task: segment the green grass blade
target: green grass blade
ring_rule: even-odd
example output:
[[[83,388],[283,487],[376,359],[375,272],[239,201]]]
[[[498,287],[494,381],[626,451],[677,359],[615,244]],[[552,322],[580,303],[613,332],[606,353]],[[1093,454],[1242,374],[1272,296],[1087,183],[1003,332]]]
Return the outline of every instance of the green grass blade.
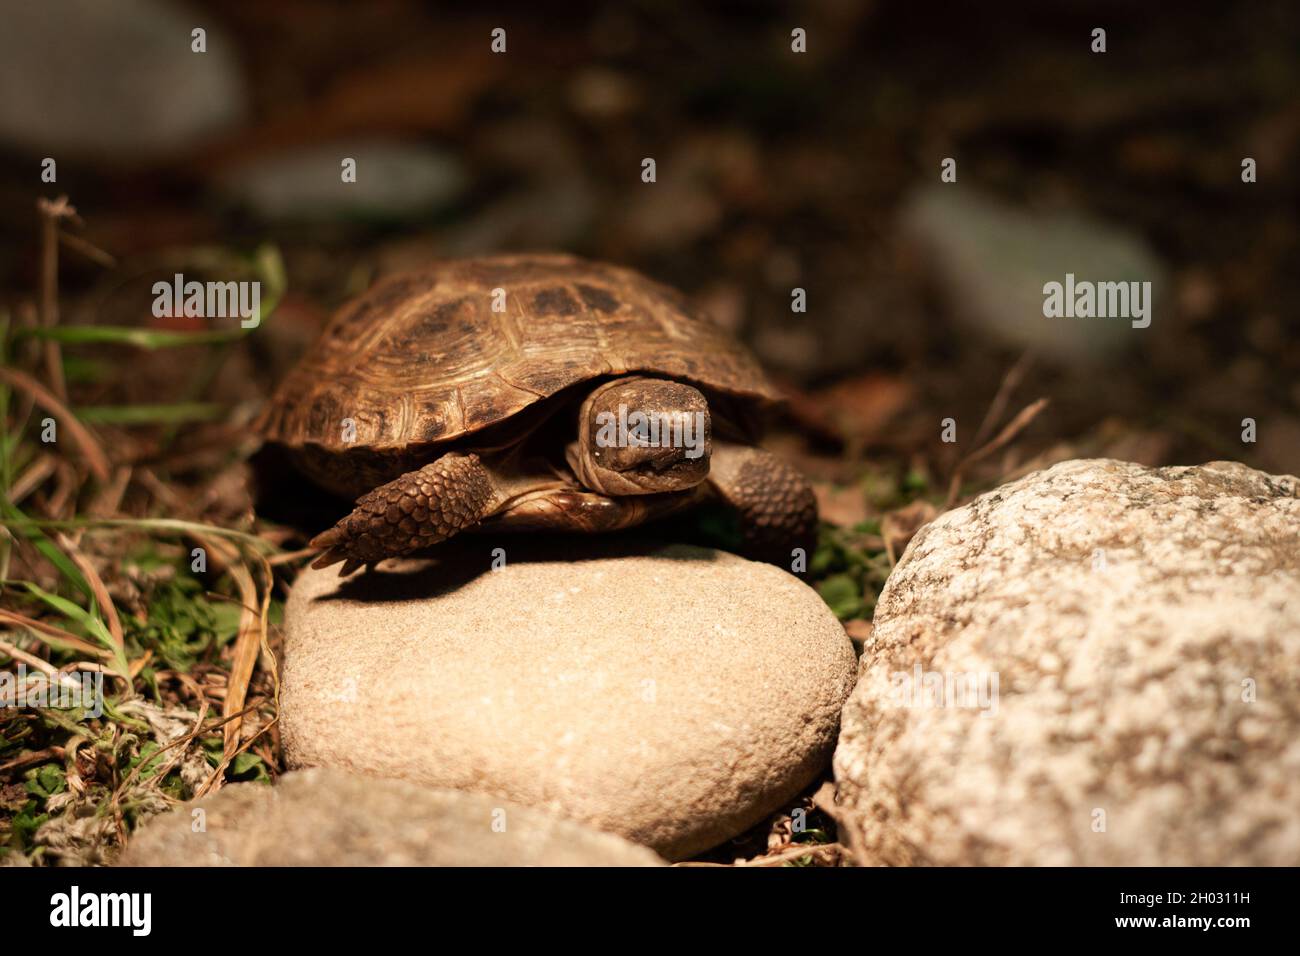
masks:
[[[114,640],[107,626],[100,616],[92,597],[90,610],[83,609],[73,602],[44,590],[34,582],[23,581],[14,583],[20,584],[30,593],[67,618],[79,623],[113,655],[115,668],[119,674],[125,676],[129,674],[129,667],[122,650]]]
[[[83,422],[98,424],[123,425],[171,424],[199,421],[211,421],[221,419],[227,411],[224,406],[214,403],[186,402],[167,405],[90,406],[77,409],[75,414]]]
[[[21,328],[15,331],[16,335],[52,340],[71,345],[106,344],[118,344],[153,350],[155,349],[228,343],[244,337],[248,331],[241,328],[190,332],[114,326],[57,326],[52,328],[40,327]]]
[[[0,512],[3,516],[0,525],[17,532],[32,542],[33,546],[53,564],[60,573],[88,598],[93,597],[93,592],[81,572],[66,554],[53,543],[42,531],[42,522],[31,519],[5,497],[0,497]]]
[[[255,551],[267,554],[279,553],[276,546],[262,538],[249,533],[207,524],[176,519],[106,519],[91,518],[56,520],[34,519],[23,517],[0,519],[0,526],[16,530],[40,529],[59,530],[70,530],[104,528],[224,537],[240,543]]]
[[[82,608],[74,602],[45,590],[35,583],[26,581],[11,582],[19,584],[30,593],[64,616],[81,624],[95,637],[111,648],[112,640],[107,627],[97,614]]]

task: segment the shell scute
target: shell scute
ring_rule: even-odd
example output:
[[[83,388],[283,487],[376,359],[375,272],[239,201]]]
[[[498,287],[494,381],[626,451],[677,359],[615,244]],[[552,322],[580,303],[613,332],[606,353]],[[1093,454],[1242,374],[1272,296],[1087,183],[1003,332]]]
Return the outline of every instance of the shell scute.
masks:
[[[558,255],[520,255],[444,261],[423,271],[387,278],[339,311],[296,368],[286,377],[258,424],[264,438],[291,446],[315,446],[328,451],[367,449],[397,452],[407,446],[450,442],[503,422],[529,406],[586,380],[637,371],[687,379],[720,393],[759,403],[779,398],[754,359],[722,329],[694,311],[682,294],[624,268]],[[342,421],[349,417],[357,424],[354,444],[343,439]]]

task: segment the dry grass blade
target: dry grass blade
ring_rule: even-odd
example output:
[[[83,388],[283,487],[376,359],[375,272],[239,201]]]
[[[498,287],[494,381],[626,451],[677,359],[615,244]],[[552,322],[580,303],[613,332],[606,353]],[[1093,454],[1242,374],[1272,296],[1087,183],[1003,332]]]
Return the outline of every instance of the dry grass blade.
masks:
[[[847,852],[840,843],[817,844],[810,843],[794,845],[780,852],[748,860],[741,860],[731,864],[691,861],[676,863],[674,868],[760,868],[781,866],[788,862],[806,857],[822,858],[826,862],[835,862]]]
[[[177,750],[169,761],[153,778],[151,788],[156,790],[169,774],[184,758],[186,750],[182,748]],[[186,738],[192,741],[200,731],[207,715],[209,706],[207,702],[203,700],[195,722],[194,728]]]
[[[57,516],[69,511],[68,505],[75,500],[81,489],[83,482],[77,470],[69,460],[60,458],[54,476],[54,489],[47,497],[45,509],[50,515]]]
[[[217,720],[205,727],[198,727],[194,730],[175,739],[160,747],[149,760],[139,762],[122,781],[114,792],[110,803],[115,809],[126,791],[145,767],[162,754],[176,747],[186,745],[235,719],[244,717],[251,708],[228,717]]]
[[[234,646],[232,663],[222,715],[228,715],[243,709],[256,660],[264,639],[262,628],[264,624],[262,617],[255,609],[259,607],[259,596],[251,574],[244,564],[231,567],[231,574],[237,584],[243,605],[238,635]],[[233,757],[239,743],[242,721],[236,720],[226,726],[223,759],[228,760]]]
[[[90,469],[100,481],[107,481],[110,474],[109,459],[95,438],[56,395],[35,379],[23,372],[13,368],[0,368],[0,380],[11,387],[26,394],[57,417],[82,452]]]
[[[149,664],[153,657],[153,651],[150,649],[144,652],[137,660],[131,663],[130,668],[130,676],[133,682],[137,678],[143,669]]]
[[[42,325],[47,328],[52,328],[58,324],[58,263],[59,221],[66,219],[78,221],[75,209],[70,205],[65,195],[52,200],[41,198],[36,201],[42,224],[41,277],[40,297]],[[48,341],[44,344],[47,373],[54,393],[61,402],[66,401],[67,393],[60,347],[56,341]]]
[[[195,799],[208,795],[214,789],[219,789],[226,769],[232,760],[240,754],[252,748],[253,744],[264,734],[270,731],[278,722],[278,715],[271,718],[243,743],[235,748],[229,755],[225,756],[206,781],[194,794]],[[249,707],[242,712],[241,716],[245,715],[255,708]]]
[[[0,765],[0,774],[47,762],[52,759],[62,759],[64,751],[62,747],[49,747],[41,750],[24,753],[5,763]]]
[[[53,683],[66,687],[79,687],[71,679],[63,669],[57,668],[48,662],[24,651],[8,641],[0,640],[0,652],[41,672]],[[86,664],[75,669],[95,670],[99,665]]]
[[[269,573],[267,593],[261,596],[247,565],[241,559],[237,548],[224,540],[199,538],[200,542],[215,559],[226,565],[240,593],[241,617],[223,704],[223,716],[233,718],[224,728],[223,759],[205,792],[214,784],[219,788],[221,772],[238,751],[242,724],[242,713],[259,651],[266,643],[266,617],[269,606]]]
[[[971,455],[962,463],[965,465],[972,464],[999,450],[1007,445],[1025,428],[1034,420],[1049,403],[1049,399],[1045,397],[1039,399],[1022,409],[999,433],[996,437]]]
[[[0,639],[0,651],[12,658],[34,668],[49,677],[53,677],[58,674],[58,669],[48,662],[26,652],[9,642]]]
[[[960,462],[954,472],[944,510],[951,508],[957,499],[964,470],[973,464],[987,457],[1007,445],[1027,427],[1049,404],[1049,400],[1044,396],[1022,409],[992,440],[969,455]]]
[[[1032,363],[1032,354],[1026,351],[1004,374],[997,393],[989,407],[972,443],[976,448],[980,447],[1004,413],[1012,395],[1023,379]]]
[[[115,268],[117,264],[114,256],[85,239],[60,230],[59,238],[67,246],[91,261],[106,268]]]
[[[11,611],[0,609],[0,620],[28,630],[37,638],[53,646],[66,645],[58,649],[75,650],[81,653],[105,659],[112,658],[111,652],[104,648],[95,645],[61,628]]]
[[[117,514],[134,470],[128,466],[119,466],[114,472],[110,481],[102,488],[97,493],[86,510],[91,517],[110,517]]]
[[[804,857],[825,858],[830,857],[836,860],[843,854],[844,850],[840,843],[816,844],[798,844],[776,854],[745,861],[735,864],[738,867],[765,867],[780,866],[790,861],[800,859]]]
[[[66,536],[60,534],[56,537],[59,544],[82,573],[90,586],[101,611],[105,617],[105,622],[111,636],[121,655],[125,658],[125,643],[123,631],[116,608],[101,578],[91,562],[87,560]]]
[[[55,473],[58,463],[56,457],[47,453],[42,453],[33,461],[13,483],[9,490],[8,496],[11,504],[18,505]]]

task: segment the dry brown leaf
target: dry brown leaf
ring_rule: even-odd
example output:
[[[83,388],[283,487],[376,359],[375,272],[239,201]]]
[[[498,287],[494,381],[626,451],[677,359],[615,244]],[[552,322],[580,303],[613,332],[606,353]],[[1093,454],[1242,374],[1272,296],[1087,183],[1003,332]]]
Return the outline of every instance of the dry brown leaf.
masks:
[[[845,527],[851,527],[867,519],[868,511],[865,496],[859,487],[840,488],[826,482],[816,481],[812,483],[821,519],[829,523]]]
[[[892,418],[913,399],[914,393],[911,384],[898,377],[874,373],[844,381],[812,393],[804,392],[789,387],[785,388],[791,416],[807,428],[852,447],[861,447],[881,433]]]

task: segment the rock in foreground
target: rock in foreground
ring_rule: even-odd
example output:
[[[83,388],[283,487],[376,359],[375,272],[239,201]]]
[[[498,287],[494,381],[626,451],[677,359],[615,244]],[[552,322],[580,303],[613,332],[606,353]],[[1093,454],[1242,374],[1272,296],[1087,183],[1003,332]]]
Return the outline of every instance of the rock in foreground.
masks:
[[[504,539],[483,539],[454,556],[381,564],[377,571],[340,581],[333,570],[304,572],[288,600],[281,717],[286,758],[293,767],[326,766],[495,795],[585,822],[681,859],[742,833],[811,783],[829,759],[843,702],[853,683],[856,661],[843,628],[811,589],[782,570],[706,549],[673,547],[651,553],[573,560],[573,555],[543,555],[534,539],[511,537],[506,566],[490,571],[491,551]],[[583,553],[599,553],[589,538]]]
[[[135,866],[657,866],[663,862],[650,851],[622,839],[546,813],[463,792],[428,790],[403,781],[368,779],[330,770],[310,770],[285,775],[272,787],[260,784],[234,784],[213,795],[151,820],[132,839],[120,865]]]
[[[1300,488],[1297,478],[1269,476],[1235,463],[1154,469],[1106,460],[1066,462],[993,491],[923,527],[894,571],[879,602],[860,682],[846,707],[834,765],[850,841],[864,863],[1011,865],[1300,865]]]

